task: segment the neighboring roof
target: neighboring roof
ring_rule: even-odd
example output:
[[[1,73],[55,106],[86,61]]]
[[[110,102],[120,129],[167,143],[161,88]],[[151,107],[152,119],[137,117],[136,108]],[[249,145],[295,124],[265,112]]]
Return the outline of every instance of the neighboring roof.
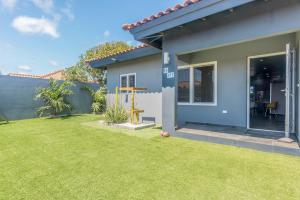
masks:
[[[26,74],[20,73],[9,73],[8,76],[18,77],[27,78],[41,78],[41,76],[39,75]]]
[[[95,68],[105,67],[109,65],[139,58],[153,55],[161,53],[161,50],[145,44],[143,44],[138,46],[130,48],[130,49],[112,54],[109,55],[104,57],[100,57],[85,61],[92,67]]]
[[[59,71],[55,71],[47,74],[41,75],[23,74],[25,73],[9,73],[8,76],[18,77],[25,78],[34,78],[39,79],[37,78],[43,79],[47,79],[52,77],[60,73],[62,73],[65,71],[63,70],[57,70]]]
[[[59,71],[55,71],[44,75],[39,76],[42,78],[49,78],[56,75],[61,74],[65,73],[64,72],[64,70],[57,70]]]
[[[130,30],[139,26],[143,24],[145,24],[149,22],[176,11],[189,6],[193,4],[197,3],[202,0],[185,0],[182,4],[178,4],[173,7],[169,8],[166,9],[166,10],[158,12],[158,13],[149,17],[139,21],[135,23],[128,24],[124,24],[122,28],[125,30]]]

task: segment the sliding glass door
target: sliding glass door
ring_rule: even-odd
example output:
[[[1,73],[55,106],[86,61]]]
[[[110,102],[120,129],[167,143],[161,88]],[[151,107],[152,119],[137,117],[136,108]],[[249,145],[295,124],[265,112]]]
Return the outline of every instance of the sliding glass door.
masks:
[[[290,44],[286,44],[286,52],[281,52],[263,55],[248,57],[248,116],[247,127],[251,129],[255,129],[273,131],[285,132],[285,137],[289,137],[291,133],[295,133],[295,94],[296,88],[295,75],[296,51]]]

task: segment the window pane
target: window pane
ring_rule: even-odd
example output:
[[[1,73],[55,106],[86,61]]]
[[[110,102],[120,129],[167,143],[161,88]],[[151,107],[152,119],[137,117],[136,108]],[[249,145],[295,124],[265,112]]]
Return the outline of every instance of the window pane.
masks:
[[[180,69],[182,70],[178,70],[178,102],[189,102],[190,100],[190,69]]]
[[[214,66],[207,66],[203,67],[195,67],[194,70],[194,102],[202,102],[213,103],[214,101]]]
[[[129,87],[136,87],[135,84],[135,75],[130,75],[129,78]]]
[[[121,79],[121,87],[127,87],[127,76],[122,76]]]

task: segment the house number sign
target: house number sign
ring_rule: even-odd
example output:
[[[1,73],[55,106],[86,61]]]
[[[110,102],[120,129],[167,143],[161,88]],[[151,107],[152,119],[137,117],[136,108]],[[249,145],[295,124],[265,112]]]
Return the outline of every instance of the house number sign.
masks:
[[[167,74],[167,78],[170,79],[175,77],[175,76],[174,72],[169,72],[168,68],[163,68],[163,73],[166,74]]]
[[[166,74],[168,73],[168,68],[163,68],[163,73]]]
[[[175,77],[174,72],[169,72],[171,73],[167,73],[167,78],[170,79]]]

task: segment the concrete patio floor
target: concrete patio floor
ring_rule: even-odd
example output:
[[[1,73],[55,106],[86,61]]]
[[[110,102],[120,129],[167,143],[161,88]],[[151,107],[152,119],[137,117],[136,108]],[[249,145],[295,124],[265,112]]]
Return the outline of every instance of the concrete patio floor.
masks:
[[[292,136],[295,142],[289,143],[284,143],[277,140],[281,138],[285,135],[283,133],[275,132],[271,132],[251,130],[250,131],[242,128],[227,126],[200,125],[199,125],[200,124],[188,124],[183,127],[178,129],[173,136],[185,138],[222,144],[250,148],[263,151],[280,153],[300,156],[300,150],[298,142],[295,137]]]

